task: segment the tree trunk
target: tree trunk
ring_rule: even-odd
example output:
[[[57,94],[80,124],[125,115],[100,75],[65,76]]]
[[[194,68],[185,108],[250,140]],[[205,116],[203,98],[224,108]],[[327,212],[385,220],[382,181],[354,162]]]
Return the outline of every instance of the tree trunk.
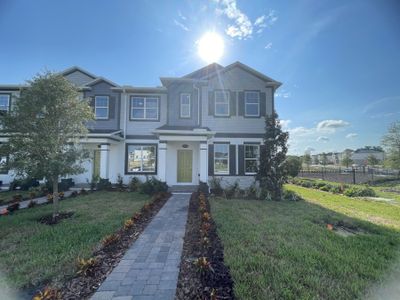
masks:
[[[53,219],[55,219],[59,214],[59,201],[58,184],[58,176],[52,178],[53,186]]]

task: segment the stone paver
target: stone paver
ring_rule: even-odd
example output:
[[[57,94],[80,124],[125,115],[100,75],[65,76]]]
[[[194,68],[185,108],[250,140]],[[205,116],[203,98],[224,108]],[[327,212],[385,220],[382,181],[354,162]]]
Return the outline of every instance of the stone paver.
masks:
[[[183,245],[183,240],[185,232],[190,194],[174,194],[172,196],[154,218],[131,247],[127,251],[120,262],[109,275],[99,288],[97,292],[93,295],[92,300],[108,299],[113,300],[122,299],[147,299],[151,300],[160,299],[174,299],[175,295],[179,272],[179,268]]]
[[[33,198],[32,201],[36,202],[38,205],[43,204],[48,202],[47,197],[48,196],[42,196],[44,197]],[[23,209],[27,208],[29,203],[31,200],[29,200],[25,200],[20,202],[20,206],[19,209]],[[65,191],[64,193],[65,197],[69,197],[71,195],[72,191]],[[8,203],[7,205],[0,206],[0,211],[8,207]]]

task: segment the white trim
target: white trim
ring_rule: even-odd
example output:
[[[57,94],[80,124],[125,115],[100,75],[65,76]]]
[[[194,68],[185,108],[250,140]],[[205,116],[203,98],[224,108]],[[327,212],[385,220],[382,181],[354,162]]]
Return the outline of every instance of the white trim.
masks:
[[[215,91],[214,92],[214,115],[217,116],[221,116],[223,117],[230,116],[230,92],[226,90],[217,90]],[[221,114],[217,113],[217,108],[216,110],[217,104],[217,93],[220,93],[218,92],[229,95],[225,98],[227,99],[227,103],[219,101],[218,105],[219,104],[226,104],[228,105],[228,109],[226,114]]]
[[[127,167],[126,165],[126,170],[128,174],[135,173],[141,173],[145,174],[148,173],[156,173],[157,169],[157,163],[158,157],[157,148],[158,148],[156,144],[148,145],[150,144],[127,144],[127,148],[126,155],[127,155],[126,159]],[[154,148],[154,157],[155,155],[154,162],[154,170],[143,170],[144,163],[143,152],[143,148],[146,147],[150,147]],[[140,158],[138,159],[140,162],[140,170],[130,170],[129,168],[129,164],[130,160],[129,156],[132,151],[130,151],[130,147],[136,147],[140,148]]]
[[[99,95],[95,96],[95,101],[94,105],[95,113],[95,119],[98,120],[105,120],[109,119],[109,111],[110,97],[106,95]],[[98,108],[101,109],[107,108],[107,113],[106,117],[97,117],[96,112]],[[101,98],[100,97],[106,98],[107,102],[107,105],[105,106],[98,106],[97,103],[97,98]]]
[[[256,91],[246,91],[244,92],[245,116],[248,117],[259,117],[260,115],[260,92]],[[247,96],[250,93],[256,93],[258,96],[258,103],[247,103],[248,98],[247,100],[246,94]],[[256,114],[248,114],[247,111],[247,105],[257,105],[258,109],[258,113]]]
[[[191,102],[192,104],[191,94],[189,93],[181,93],[180,96],[180,118],[189,119],[191,118]],[[188,112],[190,114],[186,115],[183,115],[182,112],[182,107],[184,106],[189,107]],[[182,96],[188,96],[189,103],[187,103],[183,104],[182,101],[183,100]]]
[[[254,175],[257,173],[255,172],[246,172],[246,161],[252,161],[256,160],[257,164],[257,168],[259,166],[260,150],[260,145],[252,144],[244,144],[244,169],[245,175]],[[254,146],[258,147],[258,156],[255,158],[246,158],[246,147],[248,147],[249,146],[254,147]]]
[[[130,119],[133,120],[146,120],[157,121],[159,118],[159,114],[160,114],[159,110],[160,102],[160,98],[155,96],[137,96],[134,95],[130,96]],[[147,108],[147,100],[149,100],[150,99],[155,99],[157,102],[156,108],[157,110],[157,116],[154,118],[148,118],[147,115],[147,109],[156,109],[154,108]],[[136,98],[142,98],[144,102],[144,104],[143,108],[141,107],[134,107],[133,104],[133,100]],[[133,117],[133,110],[136,109],[142,109],[143,111],[143,118],[138,118]]]
[[[214,149],[213,162],[214,166],[213,167],[215,176],[216,175],[229,175],[230,173],[230,144],[228,143],[216,143],[218,144],[214,144]],[[217,160],[227,160],[227,171],[225,172],[216,172],[215,169],[215,163],[216,159],[215,154],[216,145],[226,145],[227,147],[227,151],[228,157],[226,158],[217,158]]]

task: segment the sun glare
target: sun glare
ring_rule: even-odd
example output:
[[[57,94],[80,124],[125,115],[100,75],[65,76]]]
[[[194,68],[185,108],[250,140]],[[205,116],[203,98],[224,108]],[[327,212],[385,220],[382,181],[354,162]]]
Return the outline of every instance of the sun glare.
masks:
[[[197,43],[198,47],[198,54],[205,62],[210,63],[216,62],[222,57],[224,50],[224,42],[221,36],[214,32],[207,32],[199,39]]]

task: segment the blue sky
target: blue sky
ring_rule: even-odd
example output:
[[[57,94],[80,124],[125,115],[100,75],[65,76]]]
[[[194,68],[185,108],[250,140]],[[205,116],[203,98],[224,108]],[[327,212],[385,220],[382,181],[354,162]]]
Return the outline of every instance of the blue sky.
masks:
[[[290,135],[290,153],[302,154],[307,149],[318,151],[337,151],[369,145],[378,145],[389,124],[400,119],[400,16],[400,3],[395,0],[370,1],[366,0],[336,1],[313,0],[303,1],[238,1],[231,0],[195,1],[117,1],[81,0],[58,1],[46,0],[0,0],[0,83],[21,83],[45,68],[57,71],[76,65],[121,84],[129,84],[139,86],[160,85],[159,76],[181,76],[203,66],[204,62],[197,55],[196,41],[206,32],[214,30],[224,38],[225,52],[219,63],[226,65],[238,60],[284,83],[276,95],[276,109]]]

